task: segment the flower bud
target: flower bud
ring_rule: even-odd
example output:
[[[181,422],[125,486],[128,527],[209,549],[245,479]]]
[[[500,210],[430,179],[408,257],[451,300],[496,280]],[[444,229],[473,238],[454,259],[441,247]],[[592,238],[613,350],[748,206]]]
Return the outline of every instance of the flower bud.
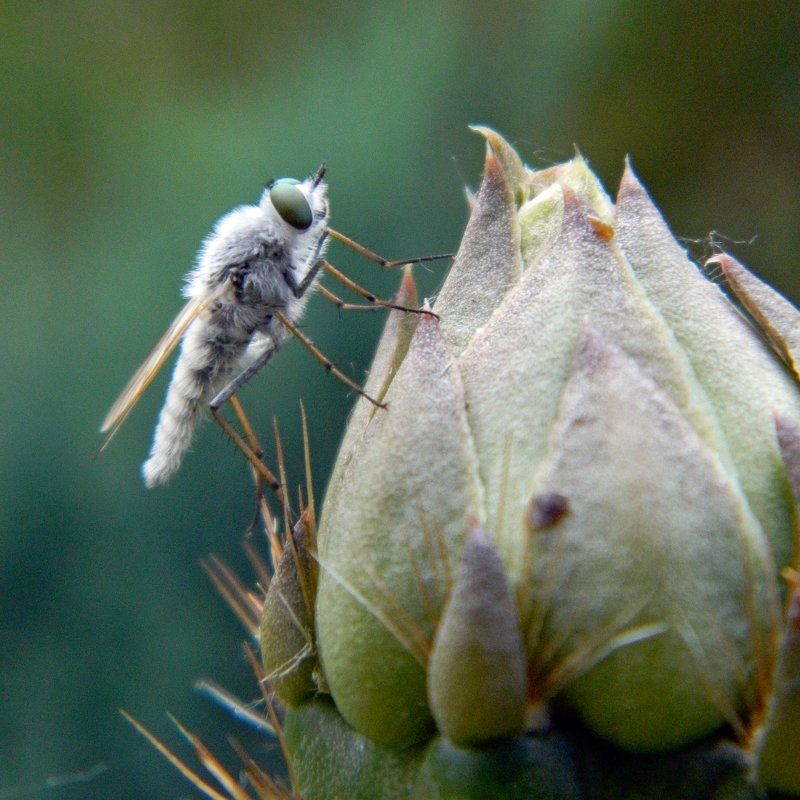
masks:
[[[603,779],[617,787],[609,796],[627,796],[608,752],[651,753],[635,780],[646,796],[705,797],[734,774],[743,798],[756,791],[746,774],[750,742],[760,740],[761,773],[780,788],[798,779],[781,754],[799,703],[786,675],[774,672],[775,640],[782,629],[779,570],[793,563],[798,509],[790,487],[800,485],[800,446],[791,438],[800,418],[796,370],[800,324],[796,309],[727,255],[716,258],[734,293],[734,303],[687,257],[628,165],[613,203],[580,154],[565,164],[534,172],[494,130],[478,128],[488,141],[484,175],[457,255],[430,314],[411,321],[392,311],[368,384],[389,407],[384,413],[358,401],[327,494],[319,530],[319,584],[314,614],[323,679],[342,721],[338,740],[352,727],[353,745],[392,773],[400,797],[411,797],[416,774],[427,796],[480,796],[442,789],[469,761],[483,775],[513,751],[520,776],[540,762],[571,770],[564,796],[585,779],[588,795]],[[323,708],[315,701],[290,713],[291,724],[302,741]],[[770,712],[773,727],[756,737],[772,682],[788,700]]]

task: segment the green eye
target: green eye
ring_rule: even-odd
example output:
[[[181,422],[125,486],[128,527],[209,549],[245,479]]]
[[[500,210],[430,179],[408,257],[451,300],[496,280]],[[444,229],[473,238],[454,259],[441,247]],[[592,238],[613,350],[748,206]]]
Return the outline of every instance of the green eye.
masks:
[[[299,230],[306,230],[311,226],[313,219],[313,214],[310,206],[304,194],[298,187],[299,181],[287,178],[276,181],[270,189],[270,199],[276,211],[286,223]]]

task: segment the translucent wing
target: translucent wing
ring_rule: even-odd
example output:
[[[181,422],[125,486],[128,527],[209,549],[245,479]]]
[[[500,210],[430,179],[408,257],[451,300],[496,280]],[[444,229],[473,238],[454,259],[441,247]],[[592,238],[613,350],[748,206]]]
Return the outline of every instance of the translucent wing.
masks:
[[[189,300],[159,340],[147,358],[136,371],[111,408],[102,423],[100,431],[108,434],[100,450],[102,452],[108,445],[134,406],[177,345],[188,327],[207,307],[215,302],[226,290],[229,285],[225,282],[206,298]]]

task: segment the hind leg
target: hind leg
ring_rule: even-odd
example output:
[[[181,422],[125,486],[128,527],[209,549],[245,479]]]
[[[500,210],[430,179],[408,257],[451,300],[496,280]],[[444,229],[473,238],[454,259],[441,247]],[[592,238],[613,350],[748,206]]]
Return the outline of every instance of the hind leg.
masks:
[[[274,356],[278,348],[273,339],[267,336],[262,336],[253,340],[242,358],[248,365],[221,389],[213,398],[209,404],[210,410],[215,411],[227,401],[270,361]]]

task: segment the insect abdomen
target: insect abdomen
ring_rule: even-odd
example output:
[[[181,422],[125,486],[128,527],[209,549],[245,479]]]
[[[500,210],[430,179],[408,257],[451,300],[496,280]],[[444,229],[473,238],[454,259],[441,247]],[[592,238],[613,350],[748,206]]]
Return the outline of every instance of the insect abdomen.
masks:
[[[149,457],[142,467],[143,478],[148,489],[166,483],[178,470],[190,445],[197,425],[220,382],[224,380],[230,372],[232,365],[244,349],[244,343],[234,343],[212,336],[195,323],[188,331],[183,343],[157,424]]]

